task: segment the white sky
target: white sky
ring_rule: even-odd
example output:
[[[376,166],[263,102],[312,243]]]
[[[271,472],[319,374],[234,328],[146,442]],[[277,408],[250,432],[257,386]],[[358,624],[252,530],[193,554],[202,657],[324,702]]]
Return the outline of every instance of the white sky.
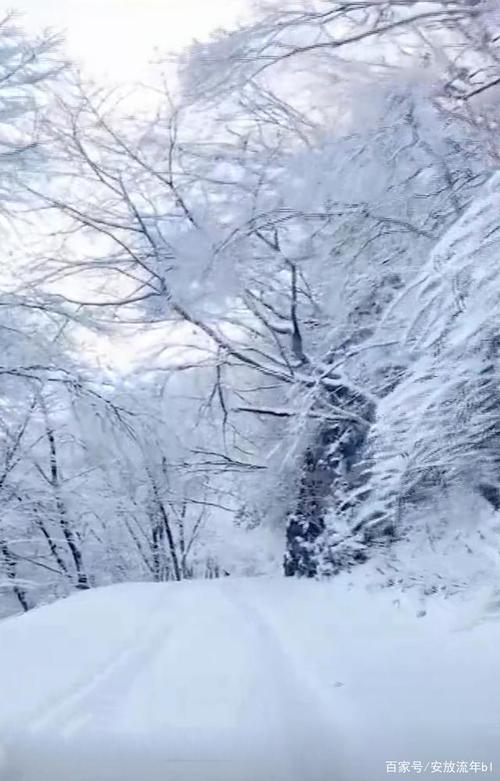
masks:
[[[92,75],[109,75],[113,80],[140,79],[153,55],[155,48],[161,52],[183,48],[194,38],[206,38],[214,28],[232,25],[239,17],[248,0],[9,0],[0,0],[0,9],[4,11],[13,8],[26,14],[25,24],[30,30],[49,27],[66,30],[67,46],[70,56],[79,60]]]
[[[182,49],[195,38],[207,38],[211,32],[219,27],[232,26],[241,16],[244,9],[249,7],[251,0],[0,0],[0,14],[13,9],[25,13],[22,25],[31,32],[39,32],[47,27],[65,32],[67,54],[80,62],[87,74],[96,77],[108,77],[113,81],[137,81],[142,79],[156,53]],[[128,336],[121,339],[87,335],[83,343],[88,356],[114,370],[127,371],[134,366],[139,352],[157,347],[161,339],[156,331],[148,335]],[[163,333],[161,344],[166,340]]]

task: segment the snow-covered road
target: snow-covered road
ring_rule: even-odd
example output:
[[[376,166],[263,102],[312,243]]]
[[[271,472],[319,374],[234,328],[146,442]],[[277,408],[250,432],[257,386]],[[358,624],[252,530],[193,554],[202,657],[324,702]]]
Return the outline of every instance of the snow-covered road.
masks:
[[[500,734],[500,706],[491,704],[492,664],[500,667],[490,643],[500,639],[497,622],[456,622],[456,613],[441,605],[435,614],[417,618],[412,606],[390,601],[385,594],[343,591],[329,584],[227,579],[220,581],[160,585],[140,584],[117,586],[86,593],[0,624],[0,778],[4,781],[215,781],[345,781],[376,781],[386,777],[386,760],[460,759],[493,761]]]

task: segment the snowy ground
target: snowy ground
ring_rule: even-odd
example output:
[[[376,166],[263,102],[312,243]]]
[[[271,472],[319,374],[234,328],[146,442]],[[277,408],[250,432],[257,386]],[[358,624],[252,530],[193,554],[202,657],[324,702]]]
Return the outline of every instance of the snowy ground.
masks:
[[[465,601],[432,597],[424,608],[413,597],[390,590],[368,592],[339,579],[330,583],[228,578],[222,581],[116,586],[82,594],[0,624],[0,778],[4,781],[377,781],[403,769],[409,775],[457,774],[459,765],[430,765],[420,773],[418,762],[468,762],[467,774],[500,779],[500,626],[495,607],[484,594]],[[489,769],[473,770],[476,761]]]

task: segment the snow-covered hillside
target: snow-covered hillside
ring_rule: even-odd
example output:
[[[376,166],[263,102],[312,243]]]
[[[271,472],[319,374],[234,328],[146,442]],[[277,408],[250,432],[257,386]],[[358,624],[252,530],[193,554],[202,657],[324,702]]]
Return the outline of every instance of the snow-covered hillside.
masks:
[[[492,594],[470,595],[467,600],[430,598],[426,604],[393,589],[370,591],[342,576],[333,582],[227,578],[223,580],[174,584],[128,584],[87,592],[0,623],[0,730],[2,746],[1,781],[179,781],[328,781],[379,781],[395,771],[421,775],[464,771],[496,777],[500,769],[500,661],[498,655],[500,628]]]

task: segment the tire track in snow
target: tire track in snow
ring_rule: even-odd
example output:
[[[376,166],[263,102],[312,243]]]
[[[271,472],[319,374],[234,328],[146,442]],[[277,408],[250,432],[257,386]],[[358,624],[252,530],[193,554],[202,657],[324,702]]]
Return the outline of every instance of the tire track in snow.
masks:
[[[249,624],[254,638],[255,653],[260,666],[263,689],[266,693],[266,705],[273,710],[279,729],[276,748],[281,755],[281,770],[286,781],[325,781],[330,778],[340,779],[346,777],[340,773],[340,751],[334,756],[332,723],[329,719],[320,694],[300,671],[281,642],[271,623],[235,583],[233,589],[221,588],[221,594],[238,614],[239,621]]]
[[[68,690],[54,701],[41,707],[38,712],[27,718],[28,728],[32,734],[40,733],[47,729],[55,730],[64,737],[69,737],[83,729],[106,711],[113,708],[130,688],[146,666],[161,652],[172,625],[170,615],[168,621],[163,620],[138,643],[128,646],[113,656],[102,666],[84,680]],[[164,616],[165,609],[153,611],[148,622],[155,624],[159,615]]]

